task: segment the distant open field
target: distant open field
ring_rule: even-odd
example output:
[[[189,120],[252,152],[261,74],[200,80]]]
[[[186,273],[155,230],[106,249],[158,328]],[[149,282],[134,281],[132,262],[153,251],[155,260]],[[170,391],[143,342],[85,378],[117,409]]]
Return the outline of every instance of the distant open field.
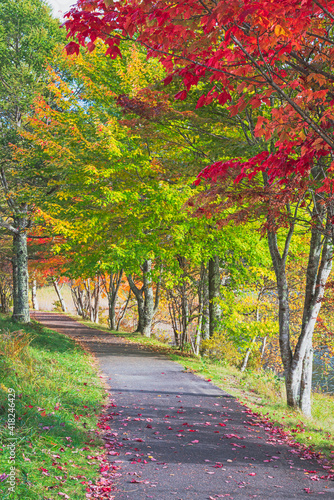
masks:
[[[40,309],[44,310],[51,311],[56,309],[56,303],[58,299],[56,292],[53,286],[46,286],[37,290],[37,297]],[[65,301],[66,306],[69,312],[73,314],[76,312],[75,309],[71,294],[70,287],[66,284],[62,286],[61,292]]]

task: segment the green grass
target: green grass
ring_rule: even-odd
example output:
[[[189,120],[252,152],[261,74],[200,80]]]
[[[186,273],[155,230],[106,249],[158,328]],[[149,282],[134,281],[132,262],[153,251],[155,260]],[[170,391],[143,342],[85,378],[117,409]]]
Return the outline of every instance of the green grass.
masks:
[[[16,470],[16,482],[15,493],[8,493],[8,481],[0,482],[0,495],[2,499],[46,500],[60,498],[59,493],[64,493],[72,500],[82,500],[85,496],[86,482],[95,480],[99,475],[99,465],[97,461],[86,459],[87,455],[95,455],[103,449],[102,442],[95,433],[98,416],[102,410],[102,405],[105,401],[105,391],[94,364],[94,359],[72,340],[65,336],[47,329],[36,323],[24,326],[13,323],[7,318],[0,317],[0,392],[1,464],[0,475],[9,472],[8,456],[9,450],[6,445],[12,441],[9,429],[5,427],[8,417],[8,390],[13,388],[16,394],[15,406],[16,418],[14,435],[16,446],[15,466]],[[7,334],[19,330],[24,331],[23,335]]]
[[[269,416],[271,421],[290,431],[296,441],[311,447],[315,451],[321,452],[330,459],[334,460],[334,395],[313,393],[312,418],[306,418],[298,411],[294,411],[287,407],[285,401],[285,389],[283,380],[269,371],[248,370],[242,374],[236,367],[216,362],[204,357],[198,357],[188,354],[183,354],[173,347],[165,344],[154,338],[147,338],[135,333],[113,332],[113,334],[126,339],[131,342],[139,343],[159,352],[169,355],[171,359],[180,363],[186,371],[191,371],[206,379],[211,379],[213,383],[237,398],[242,402],[248,405],[252,410],[265,416]],[[107,327],[94,324],[88,321],[78,320],[86,325],[111,333]]]

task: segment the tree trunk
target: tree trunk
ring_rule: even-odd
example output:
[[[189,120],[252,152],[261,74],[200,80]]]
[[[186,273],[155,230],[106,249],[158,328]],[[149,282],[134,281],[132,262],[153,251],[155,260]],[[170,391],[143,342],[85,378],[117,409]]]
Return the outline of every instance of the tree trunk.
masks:
[[[263,339],[262,343],[261,352],[261,359],[263,359],[266,347],[267,337],[266,335]]]
[[[301,331],[295,350],[290,370],[289,381],[294,387],[299,385],[298,396],[298,405],[305,415],[310,416],[311,412],[312,367],[313,357],[313,349],[312,344],[313,334],[317,318],[320,310],[326,283],[332,269],[333,244],[330,237],[323,238],[319,229],[315,227],[312,232],[312,234],[307,272],[306,289],[304,305],[303,319]],[[329,224],[326,225],[329,233]]]
[[[123,319],[125,316],[130,300],[132,292],[132,291],[130,288],[128,296],[123,308],[120,312],[118,318],[117,324],[116,326],[116,330],[117,332],[120,328],[121,323]]]
[[[17,310],[17,299],[18,295],[17,282],[17,260],[14,252],[11,263],[12,261],[12,269],[13,289],[13,311]]]
[[[219,303],[220,293],[220,286],[221,282],[220,275],[220,268],[219,259],[218,255],[214,255],[209,261],[209,316],[210,320],[209,329],[210,337],[217,331],[221,317],[221,308]]]
[[[282,257],[279,252],[276,233],[272,231],[268,230],[267,234],[268,238],[268,243],[276,278],[278,292],[279,306],[279,340],[281,357],[284,369],[287,398],[287,404],[290,406],[297,406],[299,388],[297,384],[292,384],[289,377],[293,355],[290,342],[290,325],[289,290],[286,273],[286,261],[294,228],[292,225],[285,243],[285,246]]]
[[[209,298],[208,275],[208,269],[205,265],[204,269],[203,278],[203,308],[202,331],[202,336],[203,340],[209,339],[210,335],[210,317]]]
[[[84,280],[83,279],[84,288],[86,293],[85,300],[85,306],[87,306],[83,309],[86,310],[86,318],[87,318],[92,322],[94,322],[94,314],[92,302],[91,280],[90,278],[89,278]]]
[[[32,285],[31,296],[32,300],[32,304],[33,310],[39,310],[39,307],[37,297],[37,283],[36,279],[34,279]]]
[[[7,314],[9,311],[9,305],[10,297],[12,294],[9,286],[5,283],[1,283],[0,286],[0,308],[1,312]]]
[[[202,335],[203,316],[204,304],[204,289],[206,285],[206,279],[205,281],[206,273],[206,269],[204,263],[201,264],[200,278],[198,288],[198,296],[199,308],[198,321],[196,331],[194,350],[194,354],[199,355],[200,344]]]
[[[13,250],[15,263],[13,267],[14,272],[13,275],[13,280],[15,283],[14,292],[15,296],[14,301],[13,320],[25,323],[30,323],[29,304],[28,270],[28,262],[27,239],[26,233],[23,230],[22,232],[14,233],[13,238]],[[25,219],[15,220],[16,224],[16,227],[21,227],[21,222],[25,227],[26,223]]]
[[[180,339],[179,332],[180,330],[178,326],[178,317],[176,300],[172,290],[168,290],[168,308],[171,321],[174,334],[175,345],[178,347],[180,346]]]
[[[93,313],[93,320],[97,325],[99,322],[99,308],[101,292],[101,280],[100,276],[96,276],[95,279],[95,285],[93,294],[94,302],[92,305]]]
[[[66,312],[66,307],[65,302],[62,296],[61,291],[59,287],[58,280],[55,278],[53,278],[53,284],[58,297],[59,301],[61,305],[61,308],[63,312]]]
[[[83,290],[79,287],[81,286],[76,286],[74,282],[72,280],[71,282],[71,292],[73,301],[77,314],[83,318],[85,318],[85,314],[83,300]]]
[[[183,350],[185,344],[188,340],[188,336],[189,314],[189,306],[187,292],[186,284],[183,280],[183,283],[181,289],[181,299],[182,325],[181,346],[181,350]]]
[[[250,355],[251,354],[258,336],[255,336],[252,340],[251,344],[247,350],[245,356],[245,357],[241,366],[240,371],[243,372],[246,370],[248,363]],[[263,288],[258,295],[256,310],[256,321],[258,322],[260,321],[259,308],[260,299],[263,292]]]
[[[127,276],[130,287],[135,296],[138,308],[138,325],[136,331],[147,337],[151,336],[153,318],[158,308],[159,300],[160,278],[156,289],[156,296],[154,300],[154,294],[151,275],[152,269],[152,260],[149,259],[144,261],[143,265],[141,267],[143,275],[143,285],[140,290],[135,284],[131,275]]]
[[[279,300],[279,324],[281,357],[284,366],[287,401],[288,406],[299,408],[307,416],[311,416],[311,397],[312,363],[313,356],[312,341],[313,333],[325,289],[325,285],[331,271],[333,252],[331,229],[331,214],[327,214],[326,234],[324,238],[322,223],[325,213],[325,209],[320,200],[316,200],[313,212],[313,218],[318,220],[312,228],[312,233],[309,251],[309,258],[307,270],[303,317],[301,331],[294,353],[291,349],[289,329],[289,291],[286,274],[286,261],[294,228],[292,223],[285,244],[284,250],[281,257],[278,249],[276,233],[268,230],[268,243],[276,276]]]
[[[252,340],[251,346],[247,349],[243,362],[241,366],[240,371],[243,372],[246,370],[251,352],[252,352],[254,345],[257,339],[257,337],[254,337]]]
[[[118,325],[116,319],[116,307],[118,292],[120,287],[123,274],[123,269],[118,272],[110,274],[109,285],[109,289],[107,294],[108,300],[109,325],[112,331],[118,330]]]
[[[143,329],[142,334],[147,337],[151,337],[152,324],[155,311],[154,294],[152,284],[152,279],[151,275],[152,267],[152,262],[150,259],[145,261],[142,267],[143,277],[144,306],[143,313],[144,313],[143,322]]]
[[[135,284],[134,282],[131,274],[130,273],[127,277],[129,284],[130,288],[134,294],[135,297],[137,302],[138,318],[137,327],[135,331],[136,332],[143,334],[144,326],[144,306],[143,287],[139,289]]]

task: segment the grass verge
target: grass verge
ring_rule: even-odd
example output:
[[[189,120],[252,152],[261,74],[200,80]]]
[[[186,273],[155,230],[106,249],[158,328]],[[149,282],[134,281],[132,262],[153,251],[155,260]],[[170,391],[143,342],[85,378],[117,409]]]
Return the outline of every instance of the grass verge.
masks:
[[[291,432],[296,441],[309,447],[314,451],[323,453],[329,460],[334,461],[334,396],[329,394],[313,393],[312,418],[306,418],[298,411],[294,411],[287,407],[285,401],[285,389],[283,380],[269,371],[254,371],[248,370],[242,373],[236,367],[230,366],[202,357],[198,357],[188,354],[182,354],[177,349],[154,338],[146,338],[137,333],[111,332],[115,335],[170,356],[171,359],[181,364],[185,370],[193,372],[200,376],[210,380],[216,385],[237,398],[255,412],[270,418],[272,422]],[[84,321],[73,316],[77,320],[86,325],[110,333],[107,327]]]
[[[96,480],[99,475],[99,462],[87,459],[87,455],[97,455],[104,447],[96,433],[98,418],[105,400],[105,391],[94,364],[94,359],[70,338],[46,328],[35,322],[24,326],[11,322],[9,318],[0,316],[0,428],[1,444],[0,497],[4,500],[48,500],[62,498],[74,500],[85,499],[86,485]],[[8,444],[15,443],[15,471],[16,475],[14,493],[9,489],[10,455]],[[15,393],[15,428],[12,433],[7,425],[12,391]]]

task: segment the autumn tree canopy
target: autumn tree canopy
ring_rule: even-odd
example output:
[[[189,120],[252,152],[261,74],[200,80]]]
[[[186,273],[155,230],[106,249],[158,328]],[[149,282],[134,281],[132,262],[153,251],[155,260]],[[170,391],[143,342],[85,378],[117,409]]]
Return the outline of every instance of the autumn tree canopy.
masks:
[[[123,2],[79,0],[77,5],[69,13],[65,25],[70,36],[75,36],[79,43],[93,51],[96,38],[102,38],[107,47],[106,53],[113,58],[120,55],[120,42],[124,39],[131,39],[147,48],[149,57],[158,57],[167,70],[166,85],[174,79],[179,82],[179,92],[175,95],[176,99],[185,99],[191,87],[200,85],[203,81],[212,83],[212,88],[200,97],[196,106],[203,106],[215,100],[221,104],[227,104],[231,113],[236,114],[248,105],[255,108],[271,107],[271,117],[263,115],[258,117],[254,133],[267,139],[273,138],[279,151],[270,158],[271,174],[276,177],[290,175],[295,171],[308,175],[314,156],[328,155],[334,144],[332,132],[333,77],[331,67],[334,52],[331,35],[334,2],[288,0],[280,2],[266,1],[261,2],[247,1],[241,3],[236,1],[202,2],[198,1],[176,2],[172,5],[168,2],[134,1]],[[286,156],[297,152],[301,158],[288,169],[284,166]],[[67,46],[68,53],[78,52],[78,42],[71,40]],[[237,104],[229,105],[231,97],[236,92],[238,96]],[[254,166],[260,168],[264,157],[259,157]]]
[[[96,39],[102,39],[107,48],[106,54],[113,58],[121,56],[121,40],[131,40],[145,47],[148,58],[158,58],[166,70],[165,85],[178,84],[175,100],[186,100],[192,87],[205,88],[197,103],[197,108],[212,104],[225,107],[233,117],[247,108],[257,110],[256,123],[249,123],[250,132],[263,145],[259,153],[250,158],[227,158],[222,150],[222,158],[205,168],[199,176],[197,184],[203,179],[211,183],[212,199],[218,194],[222,201],[220,207],[213,203],[215,213],[222,207],[232,209],[232,216],[250,215],[249,207],[260,207],[258,213],[262,216],[277,282],[279,299],[280,347],[285,372],[288,405],[301,407],[306,414],[310,414],[312,350],[312,336],[332,264],[333,240],[332,156],[333,152],[333,46],[332,31],[334,3],[315,0],[287,0],[280,2],[233,1],[205,2],[196,0],[188,2],[114,1],[78,0],[78,4],[68,13],[65,25],[69,37],[75,37],[67,45],[68,54],[78,53],[80,44],[94,51]],[[292,238],[299,223],[308,225],[311,235],[306,277],[304,310],[299,339],[294,350],[291,345],[289,288],[286,267]],[[283,230],[285,243],[280,249],[277,234]],[[235,184],[242,183],[235,194],[230,178]],[[213,209],[206,202],[206,212],[209,217]]]

